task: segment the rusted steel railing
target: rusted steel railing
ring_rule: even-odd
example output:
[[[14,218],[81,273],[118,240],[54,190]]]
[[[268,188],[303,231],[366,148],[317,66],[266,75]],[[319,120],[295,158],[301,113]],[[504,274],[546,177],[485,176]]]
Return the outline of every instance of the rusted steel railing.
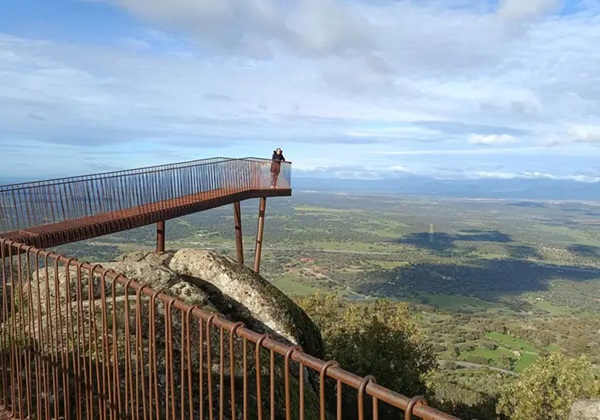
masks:
[[[166,202],[171,206],[178,202],[189,204],[190,198],[203,193],[202,200],[215,199],[227,193],[270,188],[270,160],[251,158],[238,159],[222,158],[211,158],[180,163],[90,175],[0,186],[0,233],[21,230],[68,221],[77,220],[108,213],[115,219],[126,216],[131,218],[131,208],[141,214],[163,209]],[[291,189],[291,164],[283,163],[278,181],[279,188]]]
[[[374,378],[357,376],[344,370],[334,362],[325,362],[305,353],[298,346],[291,346],[215,315],[97,265],[93,265],[1,238],[2,265],[2,305],[0,331],[0,404],[17,418],[56,419],[134,418],[153,419],[291,419],[392,418],[455,419],[430,407],[419,397],[411,399],[377,385]]]

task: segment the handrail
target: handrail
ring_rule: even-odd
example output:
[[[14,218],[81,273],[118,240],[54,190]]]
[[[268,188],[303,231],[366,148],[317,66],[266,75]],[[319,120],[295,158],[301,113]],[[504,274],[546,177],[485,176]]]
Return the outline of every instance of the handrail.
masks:
[[[242,159],[218,157],[125,170],[5,185],[0,187],[0,233],[24,229],[94,216],[109,212],[115,215],[126,210],[170,200],[180,200],[184,197],[206,192],[226,189],[239,192],[254,189],[269,188],[269,174],[265,169],[271,160],[255,158]],[[291,188],[291,163],[285,163],[281,168],[280,180],[283,188]]]
[[[227,161],[246,160],[269,162],[269,159],[259,158],[235,158],[215,157],[213,158],[208,158],[181,162],[157,165],[137,168],[81,175],[35,181],[26,181],[24,182],[0,185],[0,192],[9,190],[32,187],[36,187],[44,185],[52,185],[58,183],[64,183],[77,182],[86,179],[96,179],[101,178],[105,179],[130,174],[140,174],[156,172],[165,169],[171,169],[205,165]]]
[[[235,378],[244,378],[243,410],[256,403],[246,398],[249,389],[262,390],[260,381],[270,385],[271,394],[263,393],[268,403],[256,406],[259,414],[278,407],[290,418],[290,382],[295,382],[295,392],[300,392],[300,411],[313,410],[325,418],[326,396],[337,398],[338,419],[344,417],[340,411],[343,385],[359,392],[358,418],[363,418],[367,404],[361,404],[368,396],[372,403],[373,418],[384,402],[392,406],[396,417],[402,412],[408,420],[412,415],[428,420],[457,420],[457,418],[429,407],[422,397],[409,398],[377,384],[373,377],[361,377],[345,370],[336,363],[323,361],[281,341],[209,312],[111,270],[0,237],[3,304],[0,322],[0,403],[20,418],[41,418],[49,418],[51,410],[56,418],[75,418],[84,413],[111,411],[111,418],[137,418],[148,411],[151,418],[206,418],[187,405],[186,398],[200,400],[200,412],[208,411],[223,418],[225,396],[233,408],[237,399]],[[276,382],[285,381],[285,407],[280,403],[284,392],[275,390]],[[253,371],[258,373],[254,387],[250,387],[248,379]],[[248,341],[256,348],[256,363],[248,350]],[[117,286],[125,298],[121,304],[116,297]],[[220,405],[214,406],[211,397],[220,394]],[[270,351],[270,358],[260,358],[261,350]],[[167,377],[159,387],[156,374]],[[319,385],[310,386],[310,379],[320,378]],[[311,393],[319,402],[309,399],[310,389],[321,389]],[[290,370],[290,361],[295,362],[300,369]],[[335,389],[326,387],[329,382],[338,384]],[[131,345],[124,348],[121,337]],[[54,400],[53,406],[49,402],[49,394]],[[214,386],[220,378],[219,389]]]
[[[39,183],[46,183],[65,182],[73,180],[77,181],[83,178],[91,178],[99,176],[105,176],[125,174],[130,173],[135,171],[159,169],[178,164],[185,165],[183,164],[197,162],[197,163],[222,160],[227,158],[215,157],[213,158],[208,158],[186,161],[178,163],[172,163],[136,168],[88,174],[65,177],[54,178],[36,181],[27,181],[19,183],[8,184],[0,186],[0,190],[6,187],[14,187],[36,185]]]

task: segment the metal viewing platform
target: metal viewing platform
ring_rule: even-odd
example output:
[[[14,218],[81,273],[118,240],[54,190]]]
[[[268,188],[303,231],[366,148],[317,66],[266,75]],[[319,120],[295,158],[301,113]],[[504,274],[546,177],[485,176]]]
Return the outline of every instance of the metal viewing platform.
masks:
[[[237,159],[225,158],[211,158],[200,160],[98,174],[0,186],[0,236],[40,248],[47,248],[157,223],[157,252],[163,252],[165,245],[165,221],[189,214],[230,204],[234,205],[236,240],[238,262],[244,264],[241,224],[240,201],[260,197],[258,229],[254,269],[259,271],[266,201],[268,197],[291,196],[291,163],[283,162],[276,189],[271,187],[270,170],[271,160],[252,158]]]

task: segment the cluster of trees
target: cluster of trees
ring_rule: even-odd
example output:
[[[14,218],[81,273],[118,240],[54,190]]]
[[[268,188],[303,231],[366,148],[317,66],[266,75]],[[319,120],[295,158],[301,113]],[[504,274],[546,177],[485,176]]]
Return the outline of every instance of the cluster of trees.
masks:
[[[593,367],[584,355],[578,358],[568,358],[558,353],[554,353],[540,359],[528,369],[516,380],[502,387],[497,407],[497,412],[513,420],[563,420],[568,418],[574,401],[596,398],[600,395],[600,379],[593,371]]]
[[[466,357],[471,352],[478,349],[495,350],[500,347],[513,351],[527,351],[536,353],[540,356],[546,356],[551,350],[558,350],[571,357],[586,355],[592,363],[600,363],[600,346],[597,345],[600,339],[600,316],[593,314],[577,316],[522,315],[505,312],[487,312],[479,311],[473,314],[463,313],[448,313],[417,305],[420,314],[419,323],[426,333],[429,341],[440,358],[462,360],[489,365],[509,370],[513,365],[510,359],[512,356],[507,354],[507,358],[501,357],[506,351],[499,351],[499,356],[491,360],[478,360]],[[495,332],[519,339],[528,344],[524,348],[517,345],[506,346],[490,338],[487,334]]]
[[[407,395],[421,395],[427,392],[426,375],[437,367],[437,362],[432,349],[427,343],[421,331],[411,318],[407,305],[383,301],[374,301],[367,304],[347,302],[332,294],[324,295],[318,294],[309,297],[296,299],[298,303],[311,317],[321,329],[326,351],[326,358],[338,361],[342,367],[360,376],[375,375],[378,384]],[[356,393],[344,393],[344,405],[348,407],[343,413],[356,413]],[[381,418],[397,418],[399,414],[389,407],[383,407],[379,414]],[[335,398],[335,392],[329,394]]]
[[[499,396],[499,388],[512,378],[499,372],[493,372],[486,369],[460,369],[452,362],[442,362],[439,369],[429,374],[427,382],[429,400],[438,408],[466,420],[475,419],[497,419],[496,406]]]
[[[591,310],[600,311],[600,304],[591,298],[591,294],[598,288],[597,283],[600,276],[600,269],[591,268],[584,270],[573,267],[546,266],[522,260],[498,259],[474,260],[467,264],[458,264],[447,261],[440,263],[423,260],[404,268],[386,271],[380,270],[363,273],[362,277],[355,282],[358,291],[384,297],[400,297],[414,295],[418,293],[449,294],[475,297],[490,301],[502,302],[509,306],[519,300],[516,296],[526,293],[536,293],[536,296],[542,295],[555,304],[561,304]],[[551,280],[562,276],[565,280]],[[541,290],[550,290],[542,294]]]
[[[531,317],[525,325],[516,319],[508,317],[504,318],[505,322],[502,328],[507,328],[512,334],[532,342],[541,348],[553,343],[561,348],[564,353],[570,356],[575,357],[582,355],[586,355],[592,363],[600,363],[600,316],[593,314],[586,314],[577,316]],[[497,324],[503,320],[496,320]]]
[[[598,282],[600,275],[597,271],[596,277],[585,281],[577,282],[561,280],[550,280],[548,289],[541,292],[533,293],[531,297],[538,297],[554,305],[568,307],[574,309],[574,313],[593,312],[600,313],[600,303],[597,299],[599,287]],[[600,257],[595,260],[600,264]]]
[[[450,362],[438,365],[433,346],[429,344],[406,303],[397,303],[381,300],[375,300],[363,303],[346,301],[333,294],[317,295],[295,299],[321,328],[326,348],[326,358],[338,361],[341,366],[361,376],[375,375],[377,383],[408,396],[426,395],[433,405],[463,418],[530,420],[553,420],[566,419],[573,403],[577,400],[600,396],[600,380],[591,363],[585,356],[570,358],[559,353],[551,353],[539,358],[518,377],[484,369],[466,372]],[[346,396],[344,402],[356,408],[353,396]],[[392,418],[390,409],[379,414],[381,419]],[[504,361],[508,367],[515,362],[508,357]]]

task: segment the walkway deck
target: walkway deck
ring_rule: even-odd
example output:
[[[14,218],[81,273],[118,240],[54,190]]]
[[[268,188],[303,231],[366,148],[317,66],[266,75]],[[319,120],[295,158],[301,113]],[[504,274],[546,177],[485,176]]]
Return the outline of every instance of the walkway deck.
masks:
[[[98,174],[0,186],[0,237],[38,248],[47,248],[157,223],[161,242],[164,246],[164,221],[217,207],[233,204],[239,222],[239,202],[246,199],[291,196],[291,165],[288,161],[281,165],[281,171],[277,184],[280,188],[271,188],[271,160],[251,158],[238,159],[226,158],[212,158],[186,162]]]
[[[72,242],[109,234],[140,227],[171,219],[253,198],[259,198],[291,196],[293,191],[289,188],[266,188],[244,189],[227,188],[208,191],[121,210],[108,212],[92,216],[3,233],[2,237],[39,248],[47,248],[61,245]]]

